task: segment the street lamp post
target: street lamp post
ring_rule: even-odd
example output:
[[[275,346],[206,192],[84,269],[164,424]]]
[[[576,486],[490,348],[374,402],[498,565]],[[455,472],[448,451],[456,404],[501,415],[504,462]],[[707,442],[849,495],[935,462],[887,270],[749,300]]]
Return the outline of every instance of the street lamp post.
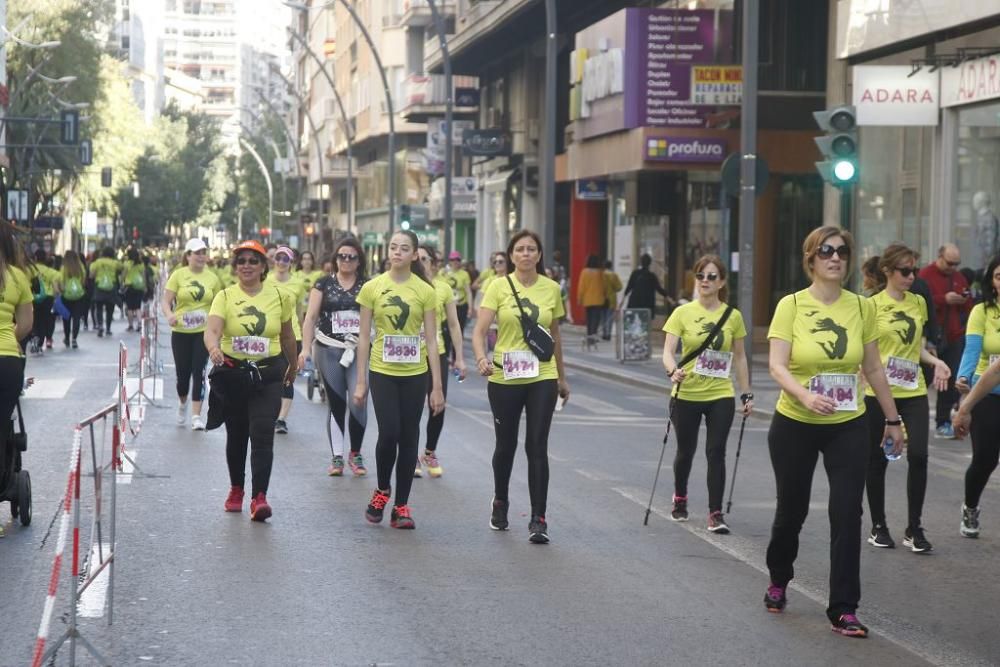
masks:
[[[395,123],[394,119],[395,113],[390,89],[385,70],[377,49],[370,34],[354,8],[347,0],[339,0],[342,6],[346,9],[366,41],[380,74],[383,86],[389,121],[388,150],[388,164],[389,172],[388,181],[389,193],[388,212],[389,234],[394,232],[396,189]],[[295,2],[283,2],[287,6],[296,9],[308,11],[311,7]],[[316,7],[322,10],[335,4],[338,0],[327,0]]]
[[[307,175],[303,174],[299,158],[300,144],[292,135],[284,121],[281,112],[275,108],[273,102],[264,95],[262,89],[257,88],[256,91],[260,100],[266,104],[271,111],[278,119],[280,123],[288,141],[289,150],[295,150],[295,162],[297,175],[300,182],[299,193],[299,213],[300,219],[305,207],[305,192]]]
[[[757,186],[756,178],[757,162],[757,95],[759,27],[759,0],[743,0],[742,64],[744,81],[741,118],[741,177],[739,219],[739,305],[750,339],[746,352],[748,368],[752,374],[753,334],[753,321],[754,235]]]
[[[323,62],[298,32],[292,29],[288,30],[316,62],[320,71],[332,89],[334,97],[341,114],[344,131],[347,143],[347,209],[348,231],[356,234],[356,228],[354,224],[353,206],[354,196],[353,165],[353,138],[348,117],[334,80],[325,67]]]
[[[280,157],[280,153],[274,140],[270,137],[264,137],[269,144],[277,159]],[[287,203],[287,189],[283,178],[281,183],[282,187],[282,202],[283,208]],[[249,127],[240,120],[239,125],[244,132],[249,136],[251,136],[255,134],[252,128]],[[239,107],[243,109],[253,114],[253,111],[247,107]]]
[[[443,252],[447,252],[451,249],[453,216],[452,205],[453,155],[453,107],[454,103],[452,67],[443,19],[438,11],[435,0],[426,0],[431,12],[440,46],[442,55],[446,93],[445,122],[446,131],[445,144],[445,185],[443,218],[444,234]]]
[[[270,175],[261,157],[251,144],[239,136],[239,143],[253,156],[259,167],[266,181],[268,189],[268,225],[269,229],[273,230],[273,187]]]

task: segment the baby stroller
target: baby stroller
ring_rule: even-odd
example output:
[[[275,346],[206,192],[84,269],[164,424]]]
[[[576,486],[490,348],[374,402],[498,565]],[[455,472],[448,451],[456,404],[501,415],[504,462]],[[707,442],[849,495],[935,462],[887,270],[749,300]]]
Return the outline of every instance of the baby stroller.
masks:
[[[15,407],[16,417],[12,416],[9,422],[0,426],[0,502],[10,501],[12,518],[19,519],[23,526],[28,526],[31,522],[31,487],[30,476],[27,470],[22,469],[22,454],[27,448],[27,439],[19,401]]]

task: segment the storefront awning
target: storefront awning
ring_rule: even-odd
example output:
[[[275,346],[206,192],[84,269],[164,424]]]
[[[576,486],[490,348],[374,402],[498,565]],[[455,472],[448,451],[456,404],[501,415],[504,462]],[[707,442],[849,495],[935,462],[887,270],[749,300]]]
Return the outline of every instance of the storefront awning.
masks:
[[[506,190],[508,181],[515,172],[515,170],[500,171],[491,176],[485,177],[482,181],[483,190],[488,193],[502,192]]]

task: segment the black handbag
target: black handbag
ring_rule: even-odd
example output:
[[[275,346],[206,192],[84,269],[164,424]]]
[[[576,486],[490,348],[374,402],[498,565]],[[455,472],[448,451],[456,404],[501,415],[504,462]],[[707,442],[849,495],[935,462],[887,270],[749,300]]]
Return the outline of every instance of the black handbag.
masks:
[[[554,354],[555,344],[551,335],[539,324],[528,317],[523,308],[518,294],[510,277],[508,274],[507,279],[520,313],[519,317],[524,342],[538,359],[543,362],[547,362],[551,360]]]

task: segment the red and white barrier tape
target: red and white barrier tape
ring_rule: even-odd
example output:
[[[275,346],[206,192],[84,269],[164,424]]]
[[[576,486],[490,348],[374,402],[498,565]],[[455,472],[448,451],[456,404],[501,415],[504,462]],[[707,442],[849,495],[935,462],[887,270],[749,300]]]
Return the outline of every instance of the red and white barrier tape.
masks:
[[[66,490],[63,501],[63,510],[44,609],[36,641],[31,667],[40,667],[44,656],[46,642],[49,634],[52,616],[54,611],[63,557],[70,525],[70,514],[74,499],[79,502],[80,455],[82,440],[81,430],[76,428],[74,435]],[[76,577],[79,542],[78,526],[74,531],[74,555],[73,570]]]

